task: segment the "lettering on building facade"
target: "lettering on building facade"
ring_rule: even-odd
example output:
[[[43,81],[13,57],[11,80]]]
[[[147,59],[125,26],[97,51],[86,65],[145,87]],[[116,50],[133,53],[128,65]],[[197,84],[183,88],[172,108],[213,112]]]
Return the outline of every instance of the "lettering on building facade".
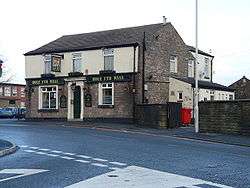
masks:
[[[107,82],[128,82],[132,80],[131,74],[117,74],[115,75],[109,75],[105,76],[99,75],[92,76],[90,75],[86,77],[86,81],[89,83]]]

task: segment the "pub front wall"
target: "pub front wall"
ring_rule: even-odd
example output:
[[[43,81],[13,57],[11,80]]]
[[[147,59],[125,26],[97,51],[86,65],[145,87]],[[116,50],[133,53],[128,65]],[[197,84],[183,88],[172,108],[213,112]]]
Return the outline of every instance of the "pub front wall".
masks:
[[[88,88],[88,92],[91,96],[92,99],[91,104],[91,108],[85,105],[83,99],[83,108],[81,107],[83,111],[83,119],[107,118],[128,119],[133,119],[133,96],[134,98],[133,89],[133,82],[114,82],[114,106],[100,106],[98,100],[99,86],[99,82],[95,83],[88,83],[82,80],[84,87],[81,91],[84,96],[86,88]],[[36,86],[28,85],[26,90],[27,98],[26,97],[27,110],[26,119],[61,119],[66,120],[68,116],[68,112],[69,104],[67,104],[65,108],[61,108],[60,101],[60,97],[64,96],[68,99],[68,92],[69,86],[67,82],[65,82],[64,85],[58,85],[58,110],[45,110],[43,109],[39,110],[39,86],[52,86],[50,85],[38,85]],[[29,80],[28,83],[33,80]]]

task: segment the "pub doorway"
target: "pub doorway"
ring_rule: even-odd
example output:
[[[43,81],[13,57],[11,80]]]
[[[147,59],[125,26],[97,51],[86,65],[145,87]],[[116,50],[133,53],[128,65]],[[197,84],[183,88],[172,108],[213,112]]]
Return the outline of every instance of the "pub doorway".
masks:
[[[80,86],[75,86],[75,88],[73,94],[74,99],[73,102],[73,111],[74,119],[80,119],[81,117],[81,90]]]

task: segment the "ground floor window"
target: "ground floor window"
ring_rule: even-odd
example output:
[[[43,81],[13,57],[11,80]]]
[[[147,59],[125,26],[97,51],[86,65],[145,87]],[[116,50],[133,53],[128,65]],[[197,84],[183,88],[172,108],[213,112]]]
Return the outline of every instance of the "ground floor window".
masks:
[[[58,103],[58,87],[56,86],[49,86],[43,87],[42,85],[39,89],[39,108],[42,109],[57,109]]]
[[[99,86],[99,105],[114,105],[114,83],[100,83]]]

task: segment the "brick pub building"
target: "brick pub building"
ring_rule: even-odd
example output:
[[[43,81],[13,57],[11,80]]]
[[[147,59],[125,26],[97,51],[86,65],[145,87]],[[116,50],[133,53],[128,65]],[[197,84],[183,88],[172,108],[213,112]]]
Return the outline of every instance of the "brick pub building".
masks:
[[[0,108],[11,107],[25,107],[25,85],[21,84],[5,83],[0,83]]]
[[[26,118],[31,119],[50,119],[85,120],[99,119],[104,120],[132,121],[135,116],[135,106],[138,104],[163,104],[169,101],[170,96],[179,94],[170,91],[171,76],[180,77],[188,77],[188,62],[195,59],[180,36],[171,23],[166,23],[164,19],[163,23],[111,30],[73,35],[69,35],[63,36],[35,50],[25,53],[26,75],[27,88],[26,93],[27,96],[26,101],[27,111]]]

